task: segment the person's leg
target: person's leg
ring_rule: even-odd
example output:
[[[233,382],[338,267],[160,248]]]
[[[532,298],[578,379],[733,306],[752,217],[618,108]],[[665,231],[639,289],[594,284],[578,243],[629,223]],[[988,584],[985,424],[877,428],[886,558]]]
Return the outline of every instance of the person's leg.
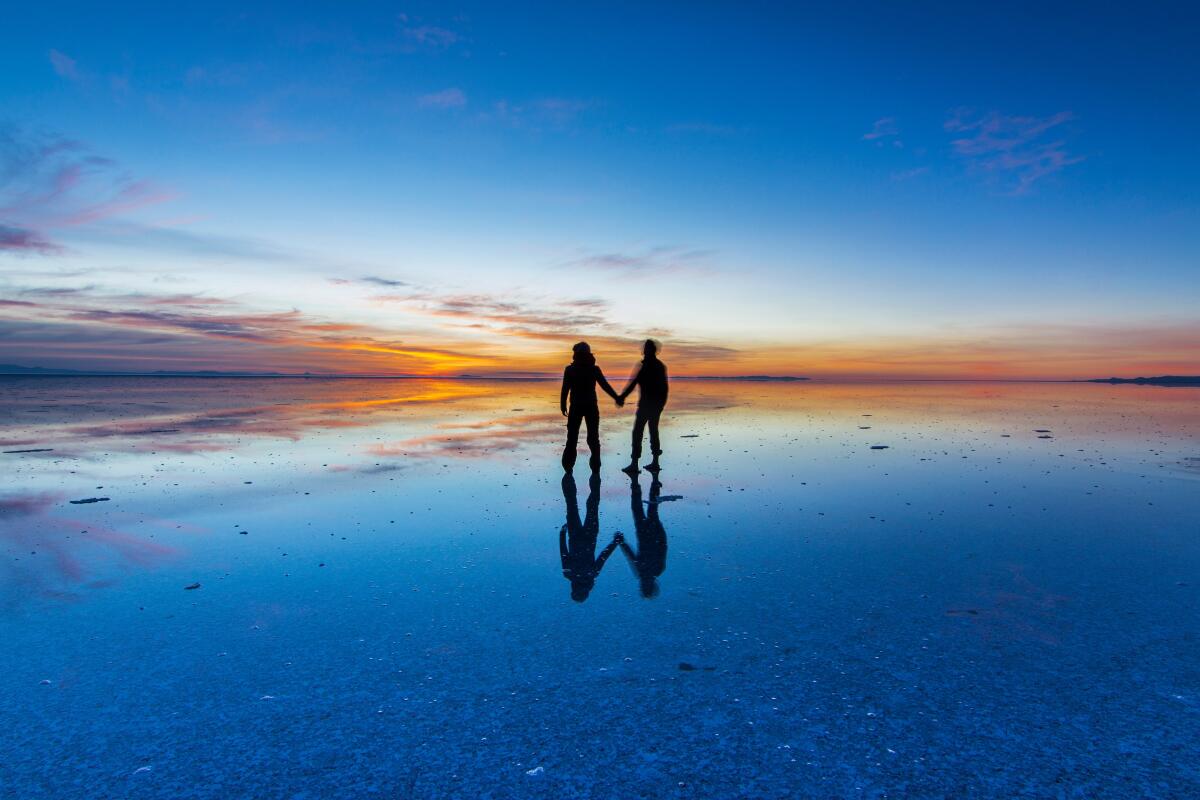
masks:
[[[599,470],[601,465],[599,431],[599,414],[598,407],[590,410],[586,413],[585,418],[587,429],[587,441],[591,454],[589,464],[593,471]]]
[[[659,432],[659,425],[662,409],[654,409],[648,416],[650,444],[653,463],[657,464],[659,457],[662,453]]]
[[[636,412],[632,435],[631,458],[631,463],[636,465],[641,456],[644,431],[647,420],[643,410],[639,407]]]
[[[572,408],[569,412],[567,420],[567,438],[562,457],[562,467],[567,471],[573,469],[577,456],[578,436],[582,415],[578,413]]]

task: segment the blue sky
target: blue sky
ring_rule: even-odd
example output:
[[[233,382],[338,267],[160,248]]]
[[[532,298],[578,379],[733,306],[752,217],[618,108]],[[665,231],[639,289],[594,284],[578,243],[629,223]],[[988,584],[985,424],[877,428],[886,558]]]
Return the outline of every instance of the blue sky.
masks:
[[[15,7],[0,38],[0,169],[0,292],[0,361],[66,365],[329,369],[340,363],[368,371],[540,370],[559,362],[565,344],[587,337],[615,352],[651,332],[696,371],[770,370],[805,374],[1050,376],[1198,367],[1200,207],[1194,137],[1200,111],[1200,60],[1192,43],[1199,13],[1183,4],[1105,5],[834,4],[780,9],[770,4],[296,5],[45,4]]]

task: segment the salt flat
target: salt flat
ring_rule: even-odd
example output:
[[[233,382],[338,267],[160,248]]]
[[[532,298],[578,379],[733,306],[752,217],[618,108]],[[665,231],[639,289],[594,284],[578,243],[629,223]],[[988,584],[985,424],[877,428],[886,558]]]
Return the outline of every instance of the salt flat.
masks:
[[[577,466],[574,485],[562,482],[557,385],[543,382],[40,377],[0,379],[0,729],[0,797],[689,797],[1194,796],[1200,793],[1200,500],[1200,389],[1082,384],[676,382],[665,420],[662,484],[622,475],[632,409],[605,412],[605,463],[596,484]],[[583,603],[564,577],[561,537],[585,559],[592,529],[597,557],[621,534]],[[651,599],[638,572],[660,568]]]

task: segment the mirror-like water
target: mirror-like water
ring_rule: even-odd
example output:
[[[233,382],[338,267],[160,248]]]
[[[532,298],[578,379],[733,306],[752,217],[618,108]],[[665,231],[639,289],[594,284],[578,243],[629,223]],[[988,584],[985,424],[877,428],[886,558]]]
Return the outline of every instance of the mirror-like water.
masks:
[[[1082,384],[775,384],[677,381],[665,421],[661,480],[622,475],[633,408],[605,411],[605,467],[591,482],[581,459],[573,481],[562,481],[557,385],[537,382],[115,378],[0,378],[0,737],[0,797],[555,797],[1198,796],[1200,781],[1200,390]]]

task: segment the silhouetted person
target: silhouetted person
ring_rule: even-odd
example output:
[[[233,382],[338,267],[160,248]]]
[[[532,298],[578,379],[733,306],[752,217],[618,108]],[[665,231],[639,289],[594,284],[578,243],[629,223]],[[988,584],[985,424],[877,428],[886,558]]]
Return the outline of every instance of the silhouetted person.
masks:
[[[658,578],[666,569],[667,539],[664,527],[659,519],[659,499],[661,484],[655,479],[651,484],[648,510],[643,507],[641,488],[637,478],[631,475],[631,506],[636,530],[637,552],[633,551],[622,536],[619,545],[629,561],[639,581],[642,596],[650,600],[659,594]]]
[[[642,451],[642,442],[645,426],[649,426],[650,445],[653,456],[650,464],[646,465],[647,470],[657,473],[660,469],[659,460],[661,449],[659,433],[659,420],[667,402],[669,390],[666,366],[656,357],[660,346],[653,340],[647,339],[643,347],[643,359],[618,399],[621,404],[636,386],[639,390],[639,397],[632,437],[631,463],[622,470],[633,476],[638,472],[638,464]]]
[[[572,470],[577,457],[578,435],[581,422],[587,421],[587,442],[591,454],[589,462],[592,471],[598,471],[601,466],[599,432],[599,413],[596,391],[597,384],[621,406],[623,402],[606,380],[586,342],[580,342],[573,346],[573,360],[564,370],[560,399],[560,409],[567,418],[567,439],[562,459],[563,468],[568,472]],[[568,396],[570,403],[568,411]]]
[[[598,474],[593,473],[589,482],[589,493],[586,503],[586,517],[580,522],[576,485],[572,475],[568,473],[562,478],[562,488],[567,510],[566,522],[560,529],[559,539],[563,576],[571,582],[571,598],[580,603],[587,599],[598,575],[620,540],[619,534],[597,557],[595,553],[599,530],[598,516],[600,479]]]

